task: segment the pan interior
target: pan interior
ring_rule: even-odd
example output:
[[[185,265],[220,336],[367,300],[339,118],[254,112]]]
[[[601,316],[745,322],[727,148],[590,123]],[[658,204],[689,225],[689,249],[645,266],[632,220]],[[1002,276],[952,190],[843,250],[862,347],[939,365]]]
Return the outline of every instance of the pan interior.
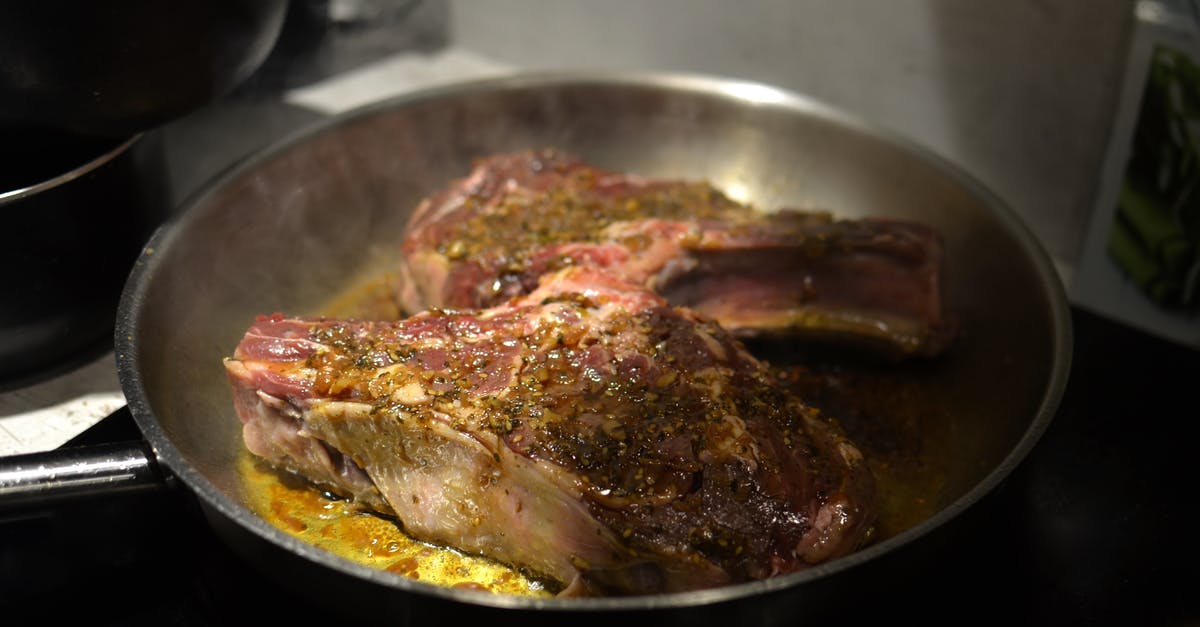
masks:
[[[932,499],[934,511],[955,502],[977,486],[1034,433],[1057,370],[1063,368],[1056,318],[1060,297],[1028,235],[992,197],[936,159],[861,124],[799,98],[746,99],[718,81],[659,80],[519,80],[474,84],[383,104],[343,117],[261,154],[217,181],[151,242],[131,281],[124,307],[128,334],[117,338],[120,350],[136,355],[137,377],[123,379],[137,419],[165,463],[216,509],[254,526],[237,469],[242,442],[222,364],[255,316],[275,312],[304,315],[331,311],[338,297],[394,266],[404,222],[419,199],[467,171],[472,159],[502,151],[551,146],[570,151],[604,167],[643,175],[706,179],[735,198],[766,208],[786,206],[829,210],[840,216],[884,215],[928,222],[943,232],[947,246],[946,300],[966,333],[943,359],[911,367],[908,385],[946,415],[944,481]]]

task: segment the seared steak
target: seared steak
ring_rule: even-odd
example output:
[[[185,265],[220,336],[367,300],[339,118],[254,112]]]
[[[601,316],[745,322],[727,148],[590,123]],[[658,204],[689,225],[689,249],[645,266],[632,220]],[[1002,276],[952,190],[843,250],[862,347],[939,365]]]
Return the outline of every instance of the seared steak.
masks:
[[[664,295],[671,304],[686,306],[716,320],[736,335],[786,334],[799,338],[858,342],[899,356],[936,354],[946,346],[952,330],[943,313],[941,296],[942,244],[938,233],[923,224],[883,219],[835,220],[829,213],[788,210],[765,212],[733,201],[705,182],[646,179],[607,171],[560,152],[545,150],[496,155],[478,161],[470,174],[427,199],[414,211],[403,247],[407,274],[402,299],[411,312],[431,307],[474,308],[491,306],[535,289],[541,275],[567,266],[592,265]]]
[[[527,295],[486,310],[430,310],[399,321],[361,322],[267,316],[252,324],[226,365],[249,451],[378,511],[393,516],[416,538],[487,556],[560,582],[564,594],[634,594],[695,589],[789,573],[854,550],[865,541],[873,520],[873,481],[856,447],[811,406],[788,394],[742,344],[717,324],[597,268],[573,267],[547,274]]]

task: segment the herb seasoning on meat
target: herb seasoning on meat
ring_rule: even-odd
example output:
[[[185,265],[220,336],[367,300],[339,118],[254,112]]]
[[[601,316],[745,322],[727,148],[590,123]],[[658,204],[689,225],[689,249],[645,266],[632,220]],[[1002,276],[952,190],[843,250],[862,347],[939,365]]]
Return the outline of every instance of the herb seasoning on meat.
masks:
[[[660,297],[589,268],[571,268],[546,277],[536,291],[505,305],[481,311],[429,311],[398,322],[353,322],[264,317],[250,329],[227,365],[250,451],[395,518],[417,538],[489,557],[558,582],[567,594],[635,594],[700,588],[788,573],[854,550],[866,539],[874,517],[874,483],[858,449],[830,422],[778,384],[769,371],[721,326],[666,304]]]

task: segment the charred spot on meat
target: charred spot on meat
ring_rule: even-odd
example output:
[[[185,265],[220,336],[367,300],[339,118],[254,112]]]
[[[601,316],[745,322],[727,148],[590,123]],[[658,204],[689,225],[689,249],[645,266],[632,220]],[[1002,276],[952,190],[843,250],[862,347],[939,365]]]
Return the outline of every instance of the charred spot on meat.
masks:
[[[580,265],[544,273],[528,292],[487,308],[427,310],[402,320],[375,322],[266,316],[253,323],[226,364],[247,447],[255,454],[400,521],[414,537],[486,556],[560,582],[564,594],[640,594],[697,589],[790,573],[854,550],[868,539],[874,515],[874,484],[858,450],[827,417],[791,393],[722,325],[605,269]]]
[[[740,338],[779,336],[864,347],[891,357],[932,356],[944,351],[954,335],[954,325],[943,310],[941,284],[943,253],[940,235],[924,224],[879,218],[834,219],[830,213],[785,209],[768,213],[732,200],[706,182],[650,179],[604,170],[561,151],[540,150],[494,155],[477,161],[470,174],[425,199],[412,215],[403,247],[405,265],[401,299],[411,312],[431,307],[472,308],[492,306],[535,289],[542,275],[569,266],[593,266],[663,295],[673,305],[685,306],[715,320]]]

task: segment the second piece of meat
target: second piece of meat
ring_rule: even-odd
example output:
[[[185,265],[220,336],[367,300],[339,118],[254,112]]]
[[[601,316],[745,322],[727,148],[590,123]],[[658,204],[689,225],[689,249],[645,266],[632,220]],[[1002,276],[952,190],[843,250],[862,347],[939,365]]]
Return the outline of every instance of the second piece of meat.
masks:
[[[648,179],[604,170],[563,152],[544,150],[495,155],[478,161],[470,174],[422,202],[412,216],[403,246],[405,277],[401,301],[410,312],[433,307],[487,307],[533,290],[543,274],[565,267],[584,265],[598,268],[663,295],[673,305],[686,306],[716,320],[739,337],[778,335],[862,345],[896,356],[938,355],[952,339],[953,327],[943,309],[941,278],[944,253],[939,233],[924,224],[886,219],[835,220],[829,213],[786,210],[767,212],[733,201],[705,182]]]

